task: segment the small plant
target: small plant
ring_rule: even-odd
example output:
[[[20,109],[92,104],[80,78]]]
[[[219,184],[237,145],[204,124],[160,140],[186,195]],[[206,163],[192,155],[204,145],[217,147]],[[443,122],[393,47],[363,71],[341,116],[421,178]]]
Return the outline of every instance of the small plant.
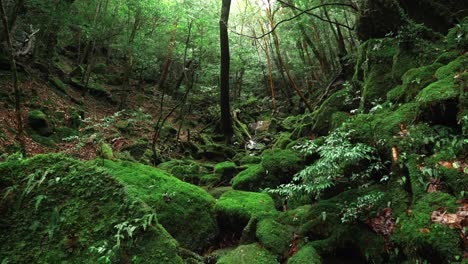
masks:
[[[308,141],[296,148],[305,155],[319,154],[321,158],[294,176],[293,183],[282,185],[277,189],[268,191],[278,194],[282,196],[289,197],[297,193],[302,193],[313,194],[318,198],[323,191],[335,185],[336,182],[341,181],[352,183],[363,182],[376,172],[381,170],[384,166],[380,159],[375,155],[375,148],[362,143],[353,143],[349,140],[354,131],[352,130],[337,129],[329,135],[322,146],[317,145],[315,141]],[[354,172],[353,167],[359,164],[359,172]]]
[[[364,215],[368,212],[374,207],[375,203],[379,201],[383,196],[383,192],[374,192],[372,193],[358,197],[356,201],[349,204],[345,204],[342,210],[342,214],[341,221],[343,223],[348,223],[356,221],[360,217]]]

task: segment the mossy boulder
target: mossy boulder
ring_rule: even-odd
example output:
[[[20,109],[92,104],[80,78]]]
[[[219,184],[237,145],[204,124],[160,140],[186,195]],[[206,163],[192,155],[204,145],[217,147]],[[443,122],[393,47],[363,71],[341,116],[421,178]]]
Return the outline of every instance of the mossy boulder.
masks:
[[[94,164],[81,162],[58,154],[36,155],[28,160],[11,159],[0,164],[0,190],[4,198],[0,206],[0,214],[2,215],[0,237],[0,259],[13,263],[99,263],[103,258],[115,263],[124,262],[130,259],[138,259],[140,263],[152,263],[158,258],[158,263],[183,264],[178,254],[178,244],[158,222],[155,212],[141,200],[127,192],[127,187],[104,170],[96,168]],[[120,244],[116,239],[116,234],[120,234]]]
[[[415,260],[421,257],[427,261],[434,263],[449,263],[456,260],[456,257],[463,256],[463,250],[460,243],[459,230],[449,228],[448,226],[431,222],[431,216],[434,211],[442,208],[449,213],[455,213],[459,205],[454,197],[446,193],[440,192],[434,192],[423,195],[421,199],[417,200],[409,215],[404,214],[400,216],[400,220],[395,230],[395,234],[391,238],[393,243],[399,246],[409,258]]]
[[[303,167],[301,159],[296,152],[288,150],[268,150],[263,153],[261,165],[267,171],[267,175],[274,175],[282,178],[282,181],[289,181],[294,174],[299,171]]]
[[[306,244],[300,248],[298,252],[288,259],[287,264],[301,264],[305,263],[314,264],[321,264],[322,260],[320,256],[312,245],[308,244]]]
[[[123,152],[128,151],[128,152],[135,160],[140,161],[144,158],[145,154],[145,152],[149,150],[149,143],[144,140],[139,140],[135,142],[126,146],[122,147],[120,151]]]
[[[437,79],[442,80],[446,78],[450,78],[453,79],[457,73],[460,73],[464,71],[468,68],[468,54],[465,54],[452,61],[446,65],[441,67],[436,71],[435,75]]]
[[[230,161],[226,161],[216,164],[214,167],[214,173],[220,175],[221,177],[221,181],[224,181],[228,183],[232,178],[238,171],[238,169],[235,163]]]
[[[184,247],[196,251],[201,251],[209,246],[218,233],[214,211],[215,199],[206,192],[200,188],[184,182],[166,174],[158,169],[136,163],[128,162],[119,162],[105,161],[103,167],[113,175],[118,180],[126,185],[129,193],[143,201],[156,211],[160,222],[177,241]]]
[[[274,255],[263,248],[258,244],[250,244],[248,245],[241,245],[218,260],[217,264],[279,264],[279,263]]]
[[[261,164],[249,165],[246,169],[235,176],[232,180],[232,187],[237,190],[254,191],[258,191],[265,188],[274,188],[282,184],[290,182],[294,174],[302,168],[302,160],[295,152],[287,150],[268,150],[263,153]]]
[[[292,142],[291,135],[292,137],[292,133],[288,132],[281,132],[276,139],[273,145],[273,148],[276,149],[286,149],[288,145],[288,144]]]
[[[236,155],[236,152],[231,148],[223,144],[212,143],[207,145],[202,145],[198,147],[197,155],[198,157],[220,162],[231,159],[232,158]]]
[[[437,63],[433,64],[424,66],[418,68],[414,68],[409,70],[402,76],[402,80],[403,84],[402,85],[404,89],[404,98],[402,98],[404,102],[408,102],[414,99],[414,98],[422,89],[436,80],[434,75],[437,69],[444,65]]]
[[[257,223],[256,236],[261,244],[262,245],[271,252],[279,256],[286,256],[288,252],[290,243],[292,239],[292,233],[287,226],[283,225],[279,223],[273,219],[263,219]]]
[[[172,160],[159,164],[157,167],[165,171],[179,179],[193,184],[198,184],[202,176],[207,174],[208,172],[202,165],[192,160]]]
[[[394,58],[399,52],[398,44],[396,40],[388,38],[382,39],[372,39],[365,42],[360,48],[358,60],[356,67],[355,80],[362,80],[363,84],[361,108],[366,109],[370,109],[376,101],[377,102],[382,101],[382,97],[394,87],[396,86],[397,82],[393,74],[393,66]]]
[[[263,168],[261,164],[249,165],[245,170],[241,172],[232,179],[232,185],[233,189],[238,190],[253,191],[257,191],[262,188],[266,186],[270,185],[268,181],[269,180],[266,176],[266,172],[264,168]]]
[[[259,164],[261,162],[262,158],[259,156],[257,156],[247,155],[240,160],[240,164],[242,165],[253,164]]]
[[[53,134],[53,129],[51,124],[46,114],[43,112],[39,110],[34,110],[29,112],[27,117],[28,125],[31,129],[39,135],[42,136],[47,137]]]
[[[220,197],[216,204],[216,211],[219,225],[221,230],[230,230],[236,233],[241,233],[244,228],[252,217],[262,218],[268,216],[273,216],[277,214],[273,200],[270,196],[264,193],[257,193],[233,190],[225,193]]]

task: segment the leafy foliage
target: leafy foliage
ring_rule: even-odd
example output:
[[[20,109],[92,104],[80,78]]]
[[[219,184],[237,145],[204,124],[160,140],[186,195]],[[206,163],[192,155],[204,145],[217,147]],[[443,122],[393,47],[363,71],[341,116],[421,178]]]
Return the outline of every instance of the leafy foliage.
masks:
[[[351,143],[351,137],[354,132],[353,130],[346,131],[342,128],[334,131],[327,137],[322,145],[318,145],[313,141],[308,141],[303,144],[298,146],[299,150],[306,155],[318,154],[321,158],[295,175],[294,181],[300,184],[292,183],[286,184],[275,190],[270,190],[271,192],[279,194],[283,196],[290,196],[296,193],[303,192],[319,196],[326,190],[333,186],[338,182],[359,183],[363,183],[368,184],[367,179],[384,167],[381,161],[375,154],[375,148],[362,143]],[[357,165],[362,165],[357,173],[353,169]]]

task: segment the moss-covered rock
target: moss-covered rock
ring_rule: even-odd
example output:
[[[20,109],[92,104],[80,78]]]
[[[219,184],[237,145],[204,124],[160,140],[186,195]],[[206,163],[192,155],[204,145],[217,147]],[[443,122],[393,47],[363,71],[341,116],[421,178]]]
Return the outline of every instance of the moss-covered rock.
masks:
[[[355,78],[363,81],[363,89],[362,94],[361,107],[365,109],[370,109],[375,101],[381,101],[382,97],[397,84],[394,76],[392,72],[394,57],[399,53],[398,43],[393,39],[386,38],[384,39],[372,39],[364,43],[361,48],[359,62],[356,66]]]
[[[240,164],[242,165],[253,164],[259,164],[261,161],[262,160],[261,157],[257,156],[247,155],[240,160]]]
[[[249,165],[245,170],[241,172],[232,179],[232,185],[233,189],[237,190],[252,191],[257,191],[260,189],[270,185],[266,176],[265,170],[261,164]]]
[[[292,137],[292,133],[288,132],[281,132],[276,139],[273,145],[273,148],[276,149],[286,149],[288,145],[288,144],[292,142],[291,135]]]
[[[436,71],[435,76],[440,80],[447,79],[445,78],[453,79],[457,73],[460,73],[468,68],[468,53],[457,58],[456,60],[452,61],[446,65],[441,67]]]
[[[28,125],[31,129],[41,136],[45,136],[46,137],[52,135],[53,131],[53,129],[49,120],[46,114],[43,112],[39,110],[34,110],[29,112],[27,117]]]
[[[143,263],[153,263],[156,258],[159,263],[182,264],[182,260],[178,255],[178,244],[158,222],[153,210],[139,199],[127,192],[126,186],[118,182],[107,172],[91,164],[71,159],[59,154],[39,155],[27,160],[11,160],[0,164],[0,191],[5,195],[0,206],[0,214],[2,215],[0,237],[0,259],[13,263],[96,263],[104,259],[117,263],[133,259]]]
[[[292,233],[287,226],[281,224],[272,219],[265,219],[258,222],[256,232],[256,236],[261,244],[262,245],[271,252],[279,256],[286,256],[289,248],[290,242],[292,239]]]
[[[273,175],[278,176],[282,178],[286,178],[286,181],[290,180],[290,176],[291,177],[303,167],[302,163],[302,159],[294,152],[289,150],[266,150],[262,156],[262,160],[261,164],[266,171],[268,175]]]
[[[208,172],[202,165],[192,160],[172,160],[159,164],[157,167],[165,171],[179,179],[193,184],[198,184],[202,176],[207,174]]]
[[[222,230],[231,230],[236,233],[241,233],[244,228],[247,224],[251,217],[257,217],[261,218],[268,216],[276,215],[277,212],[274,205],[272,198],[266,194],[233,190],[225,193],[220,197],[216,204],[216,211],[219,225]]]
[[[279,264],[279,263],[274,255],[261,247],[260,245],[256,244],[250,244],[248,245],[242,245],[237,248],[218,260],[217,264]]]
[[[216,164],[214,167],[214,173],[219,175],[221,176],[221,180],[224,181],[229,182],[236,173],[237,173],[238,169],[235,163],[230,161],[226,161]]]
[[[308,244],[306,244],[300,248],[298,252],[288,259],[287,263],[290,264],[301,264],[305,263],[314,264],[319,264],[323,263],[320,256],[312,245]]]
[[[395,234],[391,237],[392,241],[402,248],[404,253],[411,259],[417,259],[422,256],[426,261],[434,263],[449,263],[456,260],[456,256],[463,256],[463,251],[460,243],[459,230],[452,229],[447,226],[431,222],[431,216],[433,211],[443,208],[449,213],[456,213],[458,206],[455,198],[446,193],[438,192],[434,192],[426,194],[416,202],[408,216],[404,214],[400,216],[400,221],[395,230]]]
[[[258,191],[265,188],[275,188],[281,184],[290,182],[294,174],[302,168],[302,160],[295,152],[287,150],[268,150],[263,153],[261,164],[257,164],[248,166],[247,169],[236,175],[232,180],[233,189],[251,191]]]
[[[402,77],[403,84],[404,90],[404,102],[408,102],[414,99],[415,96],[425,87],[436,80],[434,76],[435,71],[443,65],[439,63],[435,63],[430,65],[429,65],[411,69],[406,72]]]
[[[215,199],[202,189],[179,180],[166,174],[160,170],[147,166],[136,163],[128,162],[119,162],[105,161],[104,168],[111,173],[114,177],[127,186],[129,194],[133,195],[146,203],[157,212],[159,221],[182,246],[195,251],[200,251],[209,246],[212,241],[218,234],[214,211]]]

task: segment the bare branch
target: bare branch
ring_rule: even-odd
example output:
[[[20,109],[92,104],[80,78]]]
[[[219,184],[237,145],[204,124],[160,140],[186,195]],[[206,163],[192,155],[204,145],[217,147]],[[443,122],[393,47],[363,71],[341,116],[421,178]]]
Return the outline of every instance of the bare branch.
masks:
[[[327,3],[323,4],[310,8],[306,10],[303,10],[280,0],[277,1],[281,3],[297,10],[301,12],[289,18],[280,21],[269,31],[259,36],[253,36],[240,33],[233,30],[228,27],[230,31],[234,34],[241,36],[246,37],[253,39],[260,39],[270,34],[275,31],[278,27],[280,25],[283,23],[293,20],[298,17],[304,14],[307,14],[316,18],[322,21],[331,23],[348,29],[349,30],[354,30],[354,28],[350,27],[347,25],[334,21],[330,21],[310,12],[314,10],[325,6],[338,6],[349,7],[353,9],[353,10],[357,10],[357,7],[351,4],[339,3]]]

